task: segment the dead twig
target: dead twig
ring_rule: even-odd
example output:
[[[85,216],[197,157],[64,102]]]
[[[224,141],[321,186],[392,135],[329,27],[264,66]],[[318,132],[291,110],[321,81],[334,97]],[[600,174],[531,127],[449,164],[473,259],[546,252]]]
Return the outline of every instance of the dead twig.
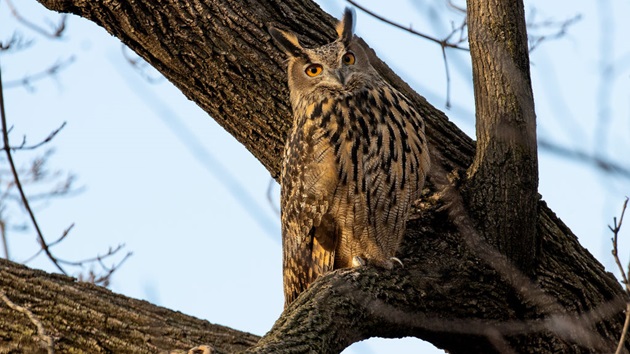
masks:
[[[165,77],[162,75],[145,61],[142,57],[136,55],[132,58],[132,54],[126,45],[122,44],[122,52],[123,56],[128,62],[138,73],[144,79],[151,84],[155,84],[164,81]]]
[[[461,25],[457,27],[453,26],[452,31],[443,39],[439,39],[414,30],[410,26],[406,27],[385,18],[363,7],[352,0],[346,0],[352,5],[373,17],[392,26],[402,29],[408,32],[438,44],[440,45],[443,57],[445,68],[446,81],[447,83],[446,101],[445,105],[447,109],[451,107],[450,98],[450,72],[446,54],[446,48],[453,48],[468,51],[470,49],[459,46],[468,39],[463,35],[467,24],[466,18],[463,20]],[[451,42],[452,37],[458,33],[460,34],[458,41]]]
[[[28,90],[32,92],[34,89],[31,83],[50,77],[54,77],[61,71],[65,69],[69,66],[75,61],[75,57],[72,56],[64,60],[60,60],[53,64],[49,67],[41,71],[34,74],[28,75],[20,79],[12,80],[6,82],[4,88],[12,88],[16,87],[23,86]]]
[[[21,184],[18,174],[12,155],[9,141],[7,123],[4,102],[1,71],[0,69],[0,120],[2,125],[3,147],[2,149],[5,151],[13,177],[15,185],[20,195],[23,206],[27,212],[37,235],[39,243],[46,254],[51,261],[62,274],[67,275],[66,271],[61,267],[58,261],[50,251],[34,214]]]
[[[65,229],[61,236],[56,240],[48,244],[49,249],[50,248],[61,242],[62,240],[66,238],[69,233],[74,226],[74,223],[69,226],[69,227]],[[26,264],[30,262],[38,256],[43,250],[41,247],[35,254],[24,261],[23,260],[22,264]]]
[[[575,24],[581,20],[582,16],[578,14],[571,18],[559,22],[547,20],[535,23],[533,19],[535,12],[532,12],[532,21],[527,24],[528,32],[530,32],[528,40],[529,42],[529,51],[530,53],[536,49],[540,44],[546,41],[553,40],[561,38],[567,34],[569,27]],[[536,34],[534,31],[541,28],[556,28],[555,32],[548,34]]]
[[[277,206],[273,199],[273,188],[275,184],[275,180],[272,178],[270,178],[266,194],[267,200],[272,210],[277,216],[281,216],[281,211]]]
[[[59,127],[51,132],[46,138],[39,142],[33,145],[26,145],[26,138],[24,135],[22,143],[18,146],[14,147],[10,147],[10,149],[14,151],[17,150],[33,150],[38,148],[48,143],[53,140],[62,129],[66,126],[66,122],[64,121]]]
[[[65,29],[65,25],[67,16],[64,14],[61,15],[59,23],[56,25],[51,25],[51,30],[48,30],[30,21],[24,17],[18,12],[16,7],[13,5],[12,0],[5,0],[12,14],[16,19],[16,20],[32,30],[44,36],[49,38],[56,39],[61,38],[62,34]]]
[[[352,5],[373,17],[377,19],[393,26],[401,29],[418,36],[438,44],[443,48],[452,48],[465,51],[469,51],[469,49],[464,47],[458,45],[462,43],[466,40],[463,40],[453,43],[449,41],[453,34],[454,33],[449,34],[446,38],[441,40],[436,38],[414,30],[410,27],[404,26],[387,19],[369,10],[358,4],[352,0],[346,0]],[[463,29],[465,26],[460,27]]]
[[[14,32],[8,40],[4,41],[0,41],[0,51],[7,51],[11,50],[18,51],[26,49],[32,46],[34,42],[33,40],[29,39],[28,40],[23,38],[20,33]]]
[[[626,293],[630,295],[630,287],[628,281],[628,276],[625,269],[622,265],[618,255],[618,237],[628,203],[629,198],[626,198],[622,207],[622,209],[618,222],[616,217],[613,218],[613,226],[608,226],[613,234],[612,242],[613,246],[612,253],[614,259],[620,271],[622,278],[622,282],[626,291]],[[626,339],[627,332],[630,325],[630,302],[627,302],[626,307],[626,315],[624,324],[621,335],[615,354],[620,354],[623,350]]]
[[[595,168],[599,169],[606,173],[615,174],[625,178],[630,178],[630,168],[625,167],[614,162],[607,160],[596,155],[589,154],[585,152],[564,147],[547,140],[539,139],[538,144],[540,148],[565,158],[570,159],[588,164],[592,164]]]

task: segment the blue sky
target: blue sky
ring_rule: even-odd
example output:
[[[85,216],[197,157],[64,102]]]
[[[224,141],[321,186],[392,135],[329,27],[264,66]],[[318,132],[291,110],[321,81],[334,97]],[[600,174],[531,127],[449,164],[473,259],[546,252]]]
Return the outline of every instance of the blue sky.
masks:
[[[279,187],[273,182],[270,202],[268,198],[270,175],[250,153],[164,78],[150,83],[126,61],[120,42],[95,24],[73,16],[68,19],[68,30],[62,40],[47,40],[23,27],[17,27],[24,37],[36,41],[30,50],[0,56],[4,83],[19,79],[73,56],[75,62],[53,78],[36,81],[29,90],[23,86],[5,89],[6,108],[13,140],[19,142],[24,134],[32,143],[40,140],[65,121],[68,125],[49,146],[56,150],[49,163],[52,168],[72,171],[83,190],[79,195],[36,204],[35,211],[48,240],[56,239],[72,222],[76,224],[69,237],[53,250],[61,257],[74,260],[93,256],[121,243],[134,254],[112,278],[111,290],[217,323],[261,335],[269,329],[282,311],[280,227],[277,206]],[[531,55],[539,138],[592,154],[597,153],[630,167],[630,46],[628,41],[630,4],[622,1],[537,1],[525,1],[529,19],[562,21],[580,14],[581,18],[563,38],[544,42]],[[609,271],[616,272],[610,252],[610,236],[607,227],[618,214],[625,195],[630,195],[630,181],[540,150],[540,192],[549,205]],[[447,52],[451,71],[451,110],[445,107],[446,84],[442,55],[439,46],[380,22],[357,10],[357,31],[397,73],[469,135],[474,136],[474,104],[468,53],[452,50]],[[441,38],[462,22],[462,17],[442,0],[386,2],[364,0],[361,4],[390,19]],[[353,345],[345,353],[429,352],[431,345],[416,339],[394,340],[375,339]],[[33,232],[13,232],[8,237],[13,260],[24,260],[37,249]],[[33,0],[20,0],[17,9],[34,21],[57,18]],[[17,26],[4,2],[0,2],[0,39],[7,40]],[[338,17],[347,3],[332,0],[319,2],[326,11]],[[630,232],[622,230],[621,257],[627,263]],[[41,256],[28,265],[50,271],[55,269]],[[35,155],[17,152],[15,158],[22,167]],[[613,70],[602,80],[602,63]],[[19,218],[18,208],[9,217]]]

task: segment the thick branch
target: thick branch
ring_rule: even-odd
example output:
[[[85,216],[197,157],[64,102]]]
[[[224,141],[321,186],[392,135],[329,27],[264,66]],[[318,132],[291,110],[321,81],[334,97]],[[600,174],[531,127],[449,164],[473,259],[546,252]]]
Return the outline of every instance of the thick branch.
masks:
[[[422,210],[410,224],[401,255],[405,267],[387,271],[368,268],[338,271],[320,279],[291,305],[255,348],[247,351],[253,353],[295,353],[302,352],[337,353],[350,344],[373,336],[390,337],[413,336],[424,339],[452,353],[489,353],[502,350],[490,338],[497,334],[514,352],[547,353],[612,352],[616,346],[622,325],[626,297],[602,267],[575,269],[568,264],[593,264],[594,260],[579,244],[575,237],[562,235],[567,230],[558,228],[558,220],[552,215],[541,218],[539,224],[543,240],[538,271],[542,273],[544,292],[533,288],[533,295],[528,295],[518,289],[474,249],[463,246],[466,242],[442,204],[430,205],[424,204]],[[575,289],[587,289],[593,297],[567,298],[566,294],[573,293]],[[603,281],[596,284],[584,280],[596,278]],[[549,297],[558,301],[544,303]]]
[[[48,335],[55,339],[55,351],[61,353],[148,353],[163,352],[177,348],[189,348],[200,342],[213,343],[218,353],[231,353],[243,350],[257,342],[257,336],[216,325],[138,300],[128,298],[114,293],[102,287],[80,282],[66,276],[49,274],[0,259],[0,289],[12,303],[25,307],[42,323]],[[47,352],[40,347],[36,327],[26,315],[11,308],[0,300],[0,352],[23,353]]]

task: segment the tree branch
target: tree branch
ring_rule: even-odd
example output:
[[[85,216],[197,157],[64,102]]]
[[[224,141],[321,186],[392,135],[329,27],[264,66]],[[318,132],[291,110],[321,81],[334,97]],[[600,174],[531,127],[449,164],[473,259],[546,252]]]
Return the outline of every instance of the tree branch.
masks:
[[[439,182],[447,180],[457,192],[458,178],[447,178],[469,167],[475,152],[474,143],[439,111],[411,89],[368,49],[370,60],[381,75],[409,98],[415,107],[425,118],[433,165],[441,168],[431,170],[425,195],[409,225],[401,255],[406,268],[383,271],[367,268],[339,271],[321,278],[282,315],[268,335],[251,351],[262,351],[287,345],[286,351],[297,351],[318,341],[334,352],[354,341],[371,336],[397,337],[414,334],[454,353],[465,353],[477,348],[491,352],[507,348],[532,352],[587,352],[599,349],[613,351],[623,323],[619,299],[626,296],[616,280],[582,247],[568,228],[541,201],[536,204],[538,213],[532,222],[540,238],[540,255],[526,293],[543,293],[553,300],[551,306],[541,302],[545,297],[526,295],[471,247],[449,213]],[[50,9],[74,13],[94,21],[116,36],[158,70],[248,148],[276,179],[279,174],[285,135],[292,122],[289,106],[283,55],[273,44],[266,29],[268,23],[277,23],[300,34],[300,40],[307,45],[323,44],[333,39],[336,20],[309,1],[251,1],[245,6],[242,2],[226,0],[139,2],[124,0],[113,2],[89,2],[77,0],[38,0]],[[160,349],[173,344],[179,333],[191,333],[185,331],[163,333]],[[197,337],[189,341],[196,343],[222,343],[219,337],[204,339]],[[72,338],[103,335],[96,327],[91,334],[81,331]],[[483,330],[461,331],[458,323]],[[513,331],[501,331],[502,324],[510,324]],[[97,292],[90,300],[102,305]],[[321,320],[306,326],[313,315]]]

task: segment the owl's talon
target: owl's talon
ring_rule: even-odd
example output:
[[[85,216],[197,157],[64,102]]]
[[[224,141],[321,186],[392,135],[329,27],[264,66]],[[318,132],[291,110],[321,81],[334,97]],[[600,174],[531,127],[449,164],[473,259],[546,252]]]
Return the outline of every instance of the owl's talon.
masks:
[[[190,349],[187,354],[211,354],[216,352],[215,348],[209,345],[201,345]]]
[[[403,263],[399,258],[395,257],[391,257],[390,260],[395,262],[399,264],[400,266],[404,268],[404,264]]]
[[[352,267],[357,267],[364,266],[366,265],[366,261],[362,258],[358,256],[354,256],[352,259]]]

